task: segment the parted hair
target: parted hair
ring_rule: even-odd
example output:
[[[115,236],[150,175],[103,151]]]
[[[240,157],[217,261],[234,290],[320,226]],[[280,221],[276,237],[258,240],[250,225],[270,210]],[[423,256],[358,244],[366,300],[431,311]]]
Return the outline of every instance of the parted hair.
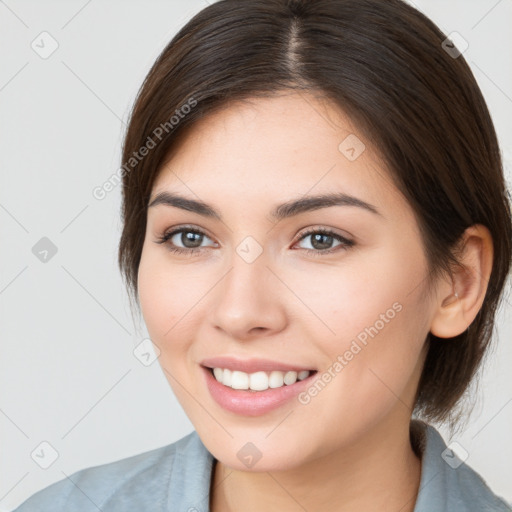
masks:
[[[470,225],[483,224],[491,231],[494,249],[493,266],[482,307],[465,332],[446,341],[428,333],[428,351],[417,392],[414,413],[422,419],[441,422],[453,419],[489,348],[511,264],[511,212],[497,136],[486,103],[468,65],[439,28],[423,14],[401,0],[220,0],[197,13],[171,40],[154,63],[141,86],[130,115],[123,146],[123,164],[144,147],[151,148],[130,167],[124,166],[122,176],[122,231],[119,247],[119,263],[132,301],[138,306],[137,276],[145,234],[149,198],[156,176],[180,138],[197,120],[236,101],[271,96],[281,91],[294,90],[322,94],[345,112],[385,161],[390,178],[408,201],[417,219],[429,268],[426,284],[430,286],[435,278],[460,266],[457,256],[462,233]]]

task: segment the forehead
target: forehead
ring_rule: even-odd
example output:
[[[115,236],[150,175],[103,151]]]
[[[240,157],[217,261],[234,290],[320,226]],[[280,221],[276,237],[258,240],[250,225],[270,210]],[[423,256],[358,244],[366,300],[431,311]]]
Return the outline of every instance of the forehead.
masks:
[[[383,209],[392,207],[407,208],[403,198],[394,185],[382,159],[347,115],[329,101],[309,94],[292,92],[269,98],[256,98],[246,101],[233,103],[202,118],[183,133],[166,162],[162,166],[154,184],[152,197],[160,191],[171,190],[206,197],[239,200],[242,206],[247,201],[276,201],[311,193],[341,192],[356,196]]]

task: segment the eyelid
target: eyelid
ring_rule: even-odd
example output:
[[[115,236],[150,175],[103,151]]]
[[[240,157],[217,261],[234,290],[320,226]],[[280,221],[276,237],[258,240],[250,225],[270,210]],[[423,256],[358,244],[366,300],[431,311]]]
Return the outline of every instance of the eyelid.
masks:
[[[347,236],[340,234],[335,229],[325,226],[317,225],[305,228],[296,236],[296,240],[292,243],[292,248],[303,240],[312,235],[320,233],[329,236],[337,241],[339,244],[327,249],[321,249],[298,248],[302,251],[314,256],[325,256],[345,250],[349,249],[357,244],[351,235]],[[202,235],[214,243],[213,247],[219,247],[219,243],[202,228],[192,225],[177,225],[164,231],[155,242],[159,244],[168,245],[169,250],[178,254],[199,255],[203,253],[205,249],[213,246],[200,246],[191,248],[175,246],[170,241],[176,234],[187,231]]]
[[[165,229],[162,235],[158,235],[159,240],[165,239],[169,240],[171,238],[176,234],[185,231],[194,232],[202,235],[218,245],[218,244],[212,236],[210,236],[206,230],[193,225],[178,225],[171,228]],[[202,249],[205,247],[200,247],[198,249]]]
[[[346,240],[355,241],[353,235],[345,231],[323,225],[313,225],[308,227],[301,230],[297,236],[297,240],[299,240],[306,235],[318,232],[322,232],[327,233],[338,236]]]
[[[187,230],[199,232],[211,238],[206,229],[193,224],[178,224],[173,226],[165,228],[166,229],[161,230],[162,233],[167,235],[168,234],[176,232],[176,231]]]
[[[342,234],[332,228],[320,225],[317,225],[306,228],[304,228],[296,235],[294,244],[302,240],[305,236],[319,232],[335,235],[348,241],[353,241],[352,235],[348,234]],[[212,236],[210,236],[206,230],[194,225],[186,224],[184,225],[178,225],[164,230],[162,236],[169,237],[183,230],[190,230],[201,234],[214,241]]]
[[[323,226],[314,226],[305,229],[299,233],[298,238],[292,247],[298,244],[309,236],[320,233],[329,236],[339,242],[338,245],[324,250],[318,250],[305,248],[301,248],[302,251],[315,256],[321,255],[325,256],[349,249],[356,245],[356,243],[352,236],[348,237],[339,233],[332,228]]]

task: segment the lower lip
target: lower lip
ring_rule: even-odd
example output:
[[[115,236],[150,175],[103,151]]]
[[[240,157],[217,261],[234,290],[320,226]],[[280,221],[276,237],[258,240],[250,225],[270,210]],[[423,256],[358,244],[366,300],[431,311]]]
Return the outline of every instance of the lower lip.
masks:
[[[291,385],[287,385],[277,388],[270,388],[264,391],[235,390],[220,383],[216,380],[209,368],[202,367],[206,380],[206,384],[214,400],[223,408],[231,412],[247,416],[258,416],[278,408],[293,398],[310,385],[317,372],[312,374],[302,381],[298,381]]]

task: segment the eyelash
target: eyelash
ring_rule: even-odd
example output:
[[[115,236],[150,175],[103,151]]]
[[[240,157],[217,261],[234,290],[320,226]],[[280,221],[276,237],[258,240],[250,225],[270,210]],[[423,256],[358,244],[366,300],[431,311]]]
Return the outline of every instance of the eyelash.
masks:
[[[333,253],[339,250],[346,250],[354,246],[355,242],[344,237],[327,228],[320,229],[318,228],[313,228],[301,234],[296,243],[300,242],[308,236],[314,234],[322,234],[330,236],[340,242],[341,244],[330,249],[323,250],[307,249],[301,249],[308,254],[315,256],[322,256]],[[171,252],[189,256],[198,255],[203,252],[204,247],[200,248],[182,248],[171,245],[168,241],[176,234],[184,232],[189,232],[202,235],[209,238],[207,234],[199,229],[195,228],[189,228],[185,226],[181,226],[181,227],[166,233],[159,237],[155,243],[168,245],[168,248]]]

